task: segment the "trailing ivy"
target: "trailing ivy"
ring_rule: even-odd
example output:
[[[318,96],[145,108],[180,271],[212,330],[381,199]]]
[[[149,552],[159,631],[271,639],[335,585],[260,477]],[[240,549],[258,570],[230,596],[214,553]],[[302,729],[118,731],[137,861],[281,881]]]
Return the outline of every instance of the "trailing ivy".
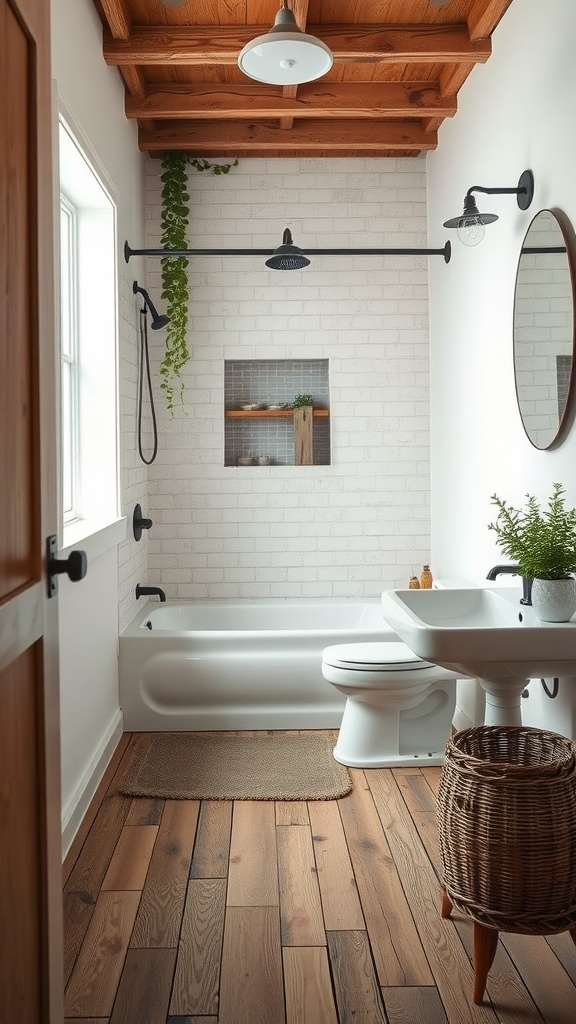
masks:
[[[162,297],[165,301],[170,322],[167,328],[165,355],[160,365],[161,388],[165,394],[169,413],[174,416],[175,391],[178,384],[181,400],[184,386],[180,374],[190,357],[187,342],[188,310],[189,299],[188,262],[187,257],[165,257],[161,259],[162,275]],[[199,171],[211,170],[215,174],[225,174],[239,162],[224,165],[212,164],[205,160],[191,157],[181,151],[171,151],[165,153],[162,159],[162,187],[161,244],[163,248],[184,249],[188,247],[188,233],[190,202],[187,179],[187,168],[189,164]]]

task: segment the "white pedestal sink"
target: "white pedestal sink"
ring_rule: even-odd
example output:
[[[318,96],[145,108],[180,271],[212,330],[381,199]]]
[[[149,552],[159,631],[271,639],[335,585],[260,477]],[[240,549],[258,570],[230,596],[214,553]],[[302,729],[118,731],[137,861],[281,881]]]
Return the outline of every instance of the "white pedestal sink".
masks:
[[[438,590],[390,590],[383,592],[381,599],[383,614],[389,624],[414,653],[424,660],[447,668],[463,676],[477,678],[486,693],[485,725],[521,725],[521,695],[529,678],[575,676],[576,672],[576,618],[567,623],[544,623],[537,618],[532,608],[520,605],[521,589],[487,587]]]

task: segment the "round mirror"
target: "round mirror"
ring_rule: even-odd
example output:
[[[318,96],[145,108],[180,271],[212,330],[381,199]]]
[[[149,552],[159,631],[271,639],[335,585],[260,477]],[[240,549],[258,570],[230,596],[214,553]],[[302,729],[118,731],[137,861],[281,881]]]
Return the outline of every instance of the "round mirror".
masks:
[[[528,438],[536,448],[544,450],[559,445],[569,428],[573,413],[571,397],[574,359],[574,301],[572,263],[573,234],[570,223],[560,211],[542,210],[535,215],[526,233],[519,258],[514,298],[513,339],[515,381],[520,416]]]

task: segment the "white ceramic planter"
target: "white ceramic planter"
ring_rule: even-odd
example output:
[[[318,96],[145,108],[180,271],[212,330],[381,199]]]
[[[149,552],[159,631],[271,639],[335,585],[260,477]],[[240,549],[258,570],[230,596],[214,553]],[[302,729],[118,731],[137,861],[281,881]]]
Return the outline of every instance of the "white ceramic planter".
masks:
[[[564,579],[556,580],[534,579],[532,586],[532,603],[535,613],[542,621],[551,622],[565,622],[570,619],[576,610],[576,578],[571,577]]]

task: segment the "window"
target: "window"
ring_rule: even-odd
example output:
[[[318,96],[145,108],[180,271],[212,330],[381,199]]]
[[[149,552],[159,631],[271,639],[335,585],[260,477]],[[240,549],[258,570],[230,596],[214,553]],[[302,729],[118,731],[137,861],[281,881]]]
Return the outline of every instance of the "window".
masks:
[[[78,373],[77,284],[78,275],[77,254],[77,211],[62,194],[60,201],[60,331],[61,357],[61,395],[62,511],[64,524],[77,519],[78,461]]]
[[[115,206],[107,190],[67,125],[61,120],[59,131],[60,183],[60,356],[61,366],[60,441],[61,453],[60,468],[62,515],[65,545],[70,537],[86,535],[118,517],[117,334]]]

